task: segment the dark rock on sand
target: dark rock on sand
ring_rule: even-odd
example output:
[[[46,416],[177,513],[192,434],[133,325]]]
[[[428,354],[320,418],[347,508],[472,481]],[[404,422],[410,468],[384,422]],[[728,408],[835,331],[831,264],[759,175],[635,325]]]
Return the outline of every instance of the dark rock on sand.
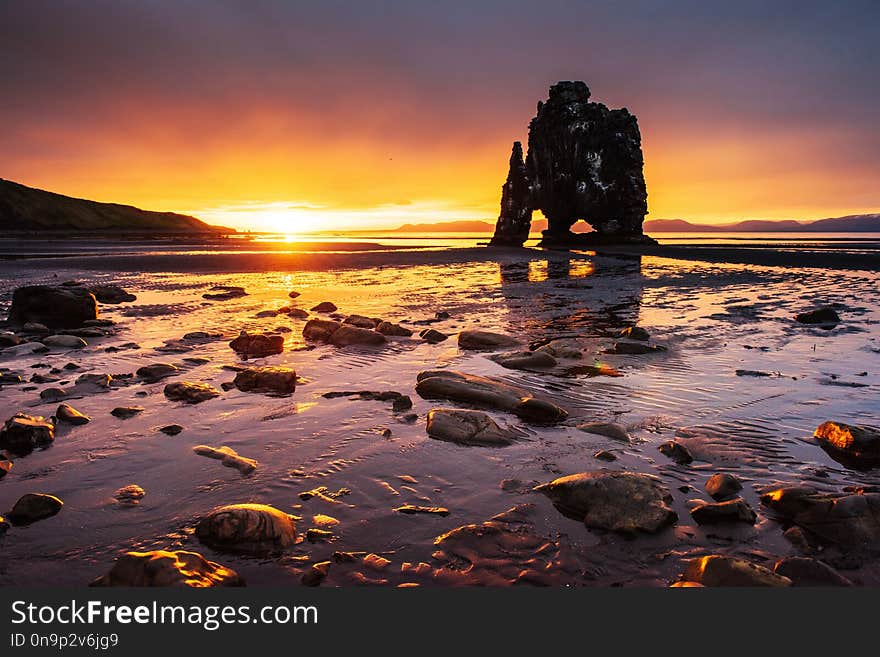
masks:
[[[150,587],[183,586],[198,588],[221,586],[244,586],[244,581],[234,570],[208,560],[198,553],[187,551],[174,551],[157,550],[146,552],[129,552],[118,558],[109,572],[93,581],[89,586],[102,587]]]
[[[0,516],[0,536],[7,532],[11,526],[9,522],[2,516]]]
[[[568,416],[567,412],[551,402],[535,398],[529,391],[490,378],[465,374],[455,371],[436,370],[421,372],[417,378],[416,392],[425,399],[442,399],[491,408],[510,412],[530,422],[546,424],[562,421]]]
[[[318,304],[310,309],[312,312],[325,313],[330,313],[334,312],[338,310],[337,306],[331,302],[326,301]]]
[[[237,373],[233,382],[235,387],[245,392],[287,394],[294,393],[296,385],[296,372],[292,369],[284,367],[258,367],[245,369]]]
[[[24,380],[22,376],[16,373],[6,372],[0,372],[0,384],[9,385],[20,384],[24,382]]]
[[[770,377],[774,375],[770,372],[755,370],[741,369],[737,369],[735,372],[736,376],[745,377],[743,376],[756,377]]]
[[[58,334],[60,335],[51,335],[42,339],[42,343],[48,347],[74,349],[81,349],[88,346],[87,342],[81,338],[76,336]]]
[[[3,355],[18,356],[39,353],[45,353],[49,351],[49,347],[40,342],[25,342],[14,346],[8,347],[3,350]]]
[[[117,304],[125,302],[131,302],[135,301],[137,297],[133,294],[129,293],[121,287],[117,285],[107,284],[109,285],[91,285],[88,289],[95,297],[99,303],[112,304]]]
[[[135,374],[148,383],[155,383],[167,377],[174,376],[181,373],[181,369],[172,364],[166,363],[156,363],[149,365],[138,368]]]
[[[5,457],[9,456],[4,453],[0,453],[0,479],[4,478],[12,469],[14,466],[14,462]]]
[[[691,560],[684,573],[683,580],[697,583],[710,587],[784,587],[791,586],[791,580],[766,568],[742,559],[719,555],[711,555]]]
[[[607,462],[611,462],[617,460],[617,456],[612,452],[608,450],[599,450],[593,454],[593,458],[598,460],[602,460]]]
[[[111,410],[110,414],[120,419],[129,419],[146,410],[142,407],[127,406],[129,407],[117,407]]]
[[[241,331],[240,335],[228,343],[230,347],[245,358],[261,358],[282,353],[284,348],[284,337],[280,335],[268,333],[254,334],[250,334],[246,331]]]
[[[336,346],[363,345],[381,345],[386,343],[386,339],[384,335],[375,331],[348,325],[341,325],[330,337],[330,342]]]
[[[256,318],[269,318],[278,316],[278,311],[274,310],[265,310],[257,312],[254,316]]]
[[[800,587],[827,586],[849,587],[854,585],[851,581],[823,562],[809,557],[786,557],[776,562],[773,569],[776,574],[790,579],[793,586]]]
[[[296,542],[295,522],[291,516],[271,506],[259,504],[237,504],[217,508],[199,521],[195,529],[195,534],[202,543],[217,550],[258,554],[278,552],[294,546]]]
[[[145,490],[141,487],[132,483],[119,489],[114,494],[114,499],[122,506],[137,506],[146,494]]]
[[[673,497],[658,479],[649,475],[624,472],[586,472],[559,478],[549,483],[538,486],[534,490],[544,493],[564,515],[584,521],[587,527],[608,530],[630,535],[640,532],[655,533],[675,523],[679,517],[669,506]]]
[[[309,317],[309,313],[304,310],[296,308],[292,308],[286,313],[290,318],[297,319],[306,319]]]
[[[359,328],[374,329],[383,321],[378,318],[372,318],[356,314],[351,314],[343,320],[343,324],[348,324]]]
[[[23,325],[28,322],[38,322],[50,328],[75,328],[82,327],[86,321],[97,319],[98,315],[97,302],[94,295],[84,288],[74,287],[69,288],[42,286],[18,287],[14,292],[8,320],[13,324]]]
[[[757,518],[756,514],[745,500],[741,498],[737,498],[721,502],[705,503],[694,506],[690,511],[692,517],[699,525],[735,522],[743,522],[749,524],[754,524]]]
[[[430,515],[436,515],[444,517],[449,515],[449,510],[443,507],[432,507],[406,504],[394,509],[394,512],[411,515],[421,514]]]
[[[306,540],[311,543],[321,543],[330,541],[333,537],[333,533],[330,531],[313,528],[309,528],[306,533]]]
[[[471,350],[492,350],[502,348],[516,346],[520,342],[510,336],[487,331],[475,330],[466,330],[459,333],[458,340],[458,345],[460,349]]]
[[[414,333],[411,330],[396,324],[386,321],[381,321],[375,328],[376,331],[387,336],[410,337]]]
[[[420,332],[419,335],[421,339],[431,344],[436,344],[445,341],[449,336],[441,332],[434,329],[425,329]]]
[[[222,465],[236,469],[242,474],[246,475],[251,473],[256,469],[258,464],[256,460],[243,457],[230,447],[224,446],[216,448],[205,445],[198,445],[192,448],[194,453],[221,461]]]
[[[730,498],[737,494],[742,489],[742,485],[739,479],[733,475],[726,473],[715,473],[707,482],[705,486],[706,493],[716,500],[722,500]]]
[[[307,340],[325,342],[329,342],[332,336],[343,325],[339,322],[330,320],[312,319],[307,322],[303,329],[303,338]]]
[[[159,431],[169,436],[175,436],[181,433],[185,429],[181,425],[171,424],[159,428]]]
[[[666,351],[666,346],[646,344],[639,342],[632,342],[618,341],[606,352],[611,354],[632,355],[639,355]]]
[[[624,329],[620,332],[619,337],[631,340],[646,342],[650,341],[650,334],[644,328],[637,326],[632,326]]]
[[[302,575],[301,580],[302,585],[310,587],[315,587],[320,585],[328,575],[331,565],[331,561],[323,561],[314,564]]]
[[[10,521],[16,526],[26,525],[54,516],[62,509],[63,503],[60,499],[52,495],[28,493],[23,496],[17,501],[8,515]]]
[[[599,435],[623,442],[630,442],[630,436],[625,428],[619,424],[603,422],[589,422],[578,425],[577,428],[581,431],[592,434]]]
[[[54,425],[41,416],[33,416],[22,413],[17,413],[6,421],[0,431],[0,448],[7,449],[16,454],[24,455],[36,448],[51,444],[54,439]]]
[[[557,363],[556,359],[547,352],[537,351],[515,351],[491,356],[490,359],[502,366],[508,369],[526,370],[537,369],[546,369],[555,367]]]
[[[110,375],[105,373],[87,373],[80,375],[75,381],[76,386],[87,386],[100,389],[110,388],[114,378]]]
[[[179,401],[191,404],[195,404],[220,396],[220,392],[215,388],[207,384],[187,382],[176,382],[165,385],[164,394],[170,401]]]
[[[392,401],[392,411],[396,413],[405,411],[411,409],[413,405],[412,399],[408,396],[404,395],[400,395]]]
[[[834,308],[829,306],[823,307],[800,313],[795,316],[795,320],[800,323],[807,324],[822,324],[828,325],[840,323],[841,319]]]
[[[228,300],[245,296],[247,296],[247,293],[243,287],[235,286],[218,285],[211,288],[212,292],[202,294],[203,298],[211,300]]]
[[[508,445],[514,442],[514,435],[510,431],[502,429],[488,414],[474,410],[448,409],[433,409],[428,414],[426,430],[431,438],[464,445],[489,446],[499,447]]]
[[[694,459],[687,447],[679,441],[672,440],[665,442],[658,446],[658,450],[663,454],[677,463],[683,465],[691,463]]]
[[[20,344],[22,339],[13,333],[9,332],[0,332],[0,350],[8,347],[12,347]]]
[[[300,294],[302,293],[295,291],[291,291],[288,293],[288,297],[292,299],[295,299],[302,295]]]
[[[867,426],[850,425],[840,422],[828,421],[821,424],[814,432],[814,436],[822,447],[834,458],[844,463],[867,468],[880,465],[880,429]]]
[[[83,425],[90,422],[91,418],[67,404],[63,403],[58,406],[55,416],[59,421],[74,425]]]
[[[56,387],[46,388],[40,392],[40,399],[47,402],[56,401],[67,398],[71,394],[68,390]]]

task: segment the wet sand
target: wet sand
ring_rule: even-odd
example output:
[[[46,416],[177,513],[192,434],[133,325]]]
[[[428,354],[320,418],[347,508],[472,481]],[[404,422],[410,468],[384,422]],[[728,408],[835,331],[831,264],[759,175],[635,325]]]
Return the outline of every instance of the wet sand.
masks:
[[[509,249],[465,249],[342,253],[194,253],[95,255],[0,262],[0,314],[5,316],[12,289],[20,285],[68,280],[117,283],[138,296],[136,302],[101,306],[101,316],[115,321],[117,332],[80,350],[12,357],[0,353],[0,366],[28,377],[74,361],[86,373],[111,373],[120,385],[66,401],[94,419],[85,426],[59,428],[54,445],[19,458],[0,484],[0,514],[29,491],[56,494],[66,504],[57,516],[0,535],[0,585],[83,585],[107,571],[121,551],[188,548],[235,569],[253,586],[299,585],[301,574],[314,562],[334,561],[324,585],[462,585],[525,582],[598,586],[666,586],[681,575],[689,558],[712,553],[736,555],[767,566],[781,556],[800,554],[758,499],[765,487],[806,482],[824,491],[880,485],[880,470],[852,470],[829,457],[810,436],[825,419],[880,426],[877,392],[880,385],[880,289],[874,272],[800,266],[759,266],[646,256],[640,258]],[[455,403],[423,400],[414,391],[419,371],[444,368],[491,377],[533,390],[568,410],[569,419],[553,427],[531,425],[508,413],[488,411],[494,420],[522,437],[504,448],[467,447],[428,438],[424,428],[430,409]],[[631,539],[597,530],[565,517],[532,486],[587,469],[655,474],[670,489],[679,520],[672,529]],[[320,527],[334,533],[330,542],[302,542],[282,556],[258,558],[213,551],[192,535],[196,522],[215,506],[243,502],[267,503],[299,517],[297,531]],[[168,381],[206,382],[219,388],[235,376],[224,365],[244,365],[227,344],[241,330],[285,329],[285,353],[246,363],[294,367],[300,379],[293,396],[276,397],[231,390],[192,407],[167,400],[162,391]],[[334,301],[342,315],[357,314],[400,322],[418,332],[441,311],[450,316],[428,325],[452,337],[436,345],[413,338],[393,338],[383,347],[308,345],[301,334],[305,320],[255,315],[289,304],[307,310],[322,301]],[[532,347],[560,337],[579,339],[585,356],[546,373],[506,370],[482,353],[459,350],[455,333],[475,328],[505,333]],[[744,483],[743,497],[758,514],[757,524],[698,526],[687,511],[689,499],[709,500],[702,487],[713,472],[734,472]],[[2,386],[0,416],[5,419],[18,411],[50,416],[58,404],[41,402],[40,391],[76,377],[62,375],[59,383]],[[434,543],[455,528],[483,522],[521,504],[516,540],[502,543],[457,536]],[[636,323],[667,351],[640,355],[607,354],[619,331]],[[709,456],[681,466],[657,451],[665,440],[703,435]],[[192,452],[199,444],[226,445],[259,464],[250,476]],[[323,395],[346,390],[398,391],[414,400],[412,411],[394,413],[389,403]],[[858,584],[880,585],[878,562],[828,557],[841,572]],[[796,324],[794,312],[837,303],[843,322],[830,330]],[[185,371],[157,384],[122,376],[153,362],[171,362]],[[625,426],[633,440],[627,444],[575,429],[586,421],[612,421]],[[201,298],[216,284],[245,286],[248,296],[222,302]],[[147,491],[137,506],[119,506],[113,492],[132,483]],[[566,367],[585,364],[614,367],[621,377],[564,374]],[[450,515],[406,515],[393,510],[405,504],[445,507]],[[374,553],[390,561],[335,562],[333,552]],[[191,330],[215,333],[218,338],[191,345],[177,341]],[[142,406],[146,410],[124,421],[109,414],[118,406]],[[340,496],[301,499],[299,494],[320,487]],[[157,432],[170,423],[185,427],[177,437]],[[593,457],[601,449],[615,454],[613,463]],[[737,370],[765,371],[766,377],[737,376]]]

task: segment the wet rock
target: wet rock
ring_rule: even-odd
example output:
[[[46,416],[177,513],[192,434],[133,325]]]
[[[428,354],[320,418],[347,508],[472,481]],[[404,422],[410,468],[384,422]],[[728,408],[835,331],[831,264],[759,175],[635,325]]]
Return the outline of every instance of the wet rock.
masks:
[[[381,321],[375,328],[376,331],[384,335],[389,336],[408,337],[412,336],[413,331],[397,324],[386,321]]]
[[[235,387],[242,391],[247,392],[284,394],[290,394],[295,391],[296,383],[296,372],[292,369],[284,367],[258,367],[245,369],[237,373],[233,382]]]
[[[421,514],[432,515],[438,515],[444,517],[449,515],[449,510],[443,507],[433,507],[405,504],[394,509],[395,512],[411,515]]]
[[[743,522],[749,524],[755,524],[757,517],[755,513],[744,499],[740,498],[719,502],[699,504],[690,509],[691,516],[699,525],[735,522]]]
[[[466,330],[459,333],[458,340],[458,345],[460,349],[471,350],[492,350],[502,348],[515,346],[519,344],[519,341],[509,336],[488,331],[474,330]]]
[[[841,320],[838,314],[834,308],[830,306],[827,306],[800,313],[795,316],[795,322],[806,324],[831,325],[839,323]]]
[[[629,434],[625,428],[619,424],[603,422],[588,422],[577,426],[578,430],[588,433],[603,436],[623,442],[629,443],[631,439]]]
[[[125,302],[134,302],[137,298],[135,295],[128,292],[118,285],[108,284],[106,285],[91,285],[88,289],[95,297],[99,303],[112,304],[117,304]]]
[[[434,329],[425,329],[420,332],[419,335],[421,339],[431,344],[436,344],[445,341],[449,336],[441,332]]]
[[[514,442],[515,438],[512,432],[503,429],[487,414],[480,411],[455,409],[433,409],[428,414],[426,431],[431,438],[464,445],[489,446],[505,446]]]
[[[197,341],[208,340],[212,338],[212,336],[210,333],[203,331],[195,331],[193,332],[189,332],[183,335],[182,339],[189,341]]]
[[[307,340],[325,342],[329,342],[333,334],[340,329],[342,323],[330,320],[312,319],[307,322],[303,329],[303,338]]]
[[[128,406],[126,407],[117,407],[111,410],[110,414],[120,419],[129,419],[146,410],[142,407]]]
[[[146,494],[145,490],[142,487],[132,484],[118,489],[114,494],[114,499],[122,506],[137,506]]]
[[[707,482],[705,486],[706,493],[716,500],[724,500],[732,497],[742,490],[742,485],[739,479],[733,475],[726,473],[715,473]]]
[[[718,555],[710,555],[701,558],[690,560],[683,577],[684,581],[695,582],[710,587],[784,587],[791,586],[791,580],[786,577],[781,576],[766,568],[742,559]]]
[[[292,299],[295,299],[302,295],[300,294],[302,293],[295,291],[291,291],[288,293],[288,297]]]
[[[786,521],[802,528],[812,536],[826,543],[835,544],[854,553],[861,551],[871,553],[880,552],[880,493],[869,492],[845,494],[821,493],[809,487],[789,486],[766,492],[761,498],[761,502],[779,515]]]
[[[405,411],[410,409],[413,407],[413,403],[410,397],[405,395],[401,395],[393,400],[392,405],[392,411],[396,413]]]
[[[265,310],[257,312],[254,316],[256,318],[269,318],[278,316],[278,311],[274,310]]]
[[[166,397],[172,401],[179,401],[191,404],[200,403],[213,398],[220,396],[220,392],[215,388],[207,384],[188,382],[175,382],[166,385],[163,392]]]
[[[15,334],[11,332],[0,331],[0,349],[17,346],[21,343],[21,339]]]
[[[577,341],[569,339],[557,339],[539,347],[535,350],[547,353],[556,358],[575,360],[583,358],[583,351],[580,345]]]
[[[0,384],[10,385],[19,384],[25,382],[22,376],[18,374],[9,372],[0,372]]]
[[[43,344],[49,347],[75,349],[80,349],[86,347],[87,345],[86,341],[79,337],[68,335],[51,335],[42,339]]]
[[[244,586],[244,581],[234,570],[208,560],[198,553],[187,551],[174,551],[157,550],[146,552],[129,552],[118,558],[109,572],[93,581],[89,586],[102,587],[150,587],[183,586],[198,588],[222,586]]]
[[[216,448],[205,445],[199,445],[192,448],[195,454],[219,460],[225,466],[237,469],[240,473],[245,475],[253,472],[256,468],[258,464],[256,460],[246,458],[239,455],[236,451],[229,447],[223,446]]]
[[[248,294],[243,287],[235,286],[218,285],[211,288],[212,292],[206,293],[202,295],[203,298],[211,300],[228,300],[243,297]]]
[[[626,339],[647,342],[650,340],[650,334],[644,328],[637,326],[632,326],[624,329],[620,332],[619,337]]]
[[[786,557],[776,562],[773,569],[776,574],[790,579],[793,586],[800,587],[811,586],[830,586],[845,587],[854,586],[851,581],[823,562],[809,557]]]
[[[74,287],[53,287],[37,285],[17,288],[14,292],[9,314],[9,323],[22,325],[28,322],[38,322],[50,328],[81,328],[87,320],[97,319],[98,313],[97,302],[94,295],[84,288]]]
[[[599,450],[593,454],[593,458],[600,460],[611,462],[617,460],[617,456],[613,452],[606,450]]]
[[[196,536],[204,544],[217,550],[260,554],[282,551],[296,544],[296,534],[294,521],[291,516],[271,506],[259,504],[237,504],[217,508],[199,521],[195,529]]]
[[[181,369],[172,364],[166,363],[155,363],[150,365],[144,366],[137,369],[136,374],[147,383],[155,383],[167,377],[174,376],[181,373]]]
[[[44,353],[49,351],[49,347],[40,342],[27,342],[5,348],[2,352],[4,356],[19,356],[37,353]]]
[[[13,461],[9,460],[7,457],[8,455],[4,453],[0,453],[0,479],[4,478],[12,469],[14,465]]]
[[[250,334],[246,331],[242,331],[238,337],[229,342],[230,347],[245,358],[261,358],[282,353],[284,348],[284,336],[269,333],[255,334]]]
[[[557,363],[556,359],[547,352],[537,351],[516,351],[491,356],[490,359],[502,366],[508,369],[528,370],[535,369],[545,369],[555,367]]]
[[[553,403],[535,398],[528,391],[493,379],[444,370],[422,371],[418,376],[416,391],[424,399],[443,399],[511,412],[528,421],[538,423],[554,423],[567,418],[567,412]]]
[[[30,321],[24,323],[21,330],[23,333],[30,334],[45,334],[49,333],[50,329],[44,324],[37,322]]]
[[[9,519],[13,525],[20,526],[27,525],[56,515],[63,506],[63,502],[57,497],[51,495],[38,493],[27,493],[19,499],[8,514]]]
[[[880,465],[880,429],[867,426],[848,425],[840,422],[828,421],[823,423],[815,430],[814,435],[822,448],[834,458],[844,463],[864,468]]]
[[[773,376],[772,373],[763,371],[743,369],[737,369],[735,372],[736,376],[763,377],[769,377]]]
[[[110,387],[113,381],[113,377],[111,375],[104,373],[97,373],[91,374],[88,373],[80,375],[75,381],[76,386],[87,386],[97,388],[105,389]]]
[[[67,390],[56,387],[46,388],[40,392],[40,399],[47,402],[57,401],[68,397],[71,393]]]
[[[370,318],[362,315],[352,314],[347,317],[343,320],[343,324],[351,325],[359,328],[370,329],[375,329],[383,320],[376,318]]]
[[[310,309],[312,312],[325,313],[330,313],[334,312],[338,310],[337,306],[331,302],[326,301],[318,304]]]
[[[3,516],[0,516],[0,536],[1,536],[8,531],[11,525]]]
[[[87,424],[91,419],[90,417],[84,414],[67,404],[61,403],[56,410],[55,416],[59,421],[76,426]]]
[[[304,310],[296,308],[292,308],[286,313],[290,318],[297,319],[306,319],[309,317],[309,313]]]
[[[659,480],[649,475],[624,472],[586,472],[559,478],[549,483],[538,486],[534,490],[544,493],[564,515],[583,521],[587,527],[608,530],[630,535],[640,532],[655,533],[675,523],[679,516],[668,506],[672,501],[672,496]]]
[[[639,342],[627,342],[621,341],[616,343],[606,352],[611,354],[632,355],[639,355],[666,351],[666,346],[646,344]]]
[[[381,345],[386,343],[386,339],[384,335],[375,331],[348,325],[343,325],[330,336],[330,342],[336,346],[363,345]]]
[[[181,425],[175,424],[171,424],[159,428],[159,431],[169,436],[175,436],[181,433],[185,429]]]
[[[6,421],[0,431],[0,448],[7,449],[16,454],[24,455],[39,447],[43,447],[52,443],[54,439],[54,425],[41,416],[33,416],[22,413],[17,413]]]
[[[682,465],[691,463],[694,459],[687,447],[679,441],[671,440],[673,441],[667,441],[658,446],[658,450],[663,454],[677,463]]]
[[[332,532],[315,528],[309,528],[306,533],[306,540],[311,543],[321,543],[330,541],[334,536]]]
[[[301,582],[304,586],[315,587],[320,585],[328,575],[331,564],[331,561],[324,561],[313,564],[301,577]]]

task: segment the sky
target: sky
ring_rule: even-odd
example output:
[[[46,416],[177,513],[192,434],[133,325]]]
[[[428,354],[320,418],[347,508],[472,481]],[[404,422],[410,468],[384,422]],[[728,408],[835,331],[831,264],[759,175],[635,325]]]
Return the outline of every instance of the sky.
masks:
[[[641,127],[650,218],[677,218],[714,223],[751,219],[810,219],[880,210],[879,54],[880,2],[774,1],[486,1],[250,1],[125,0],[77,2],[1,0],[0,11],[0,177],[73,196],[193,214],[208,221],[241,229],[284,231],[367,228],[459,219],[495,219],[512,140],[527,141],[527,124],[551,83],[567,79],[586,80],[596,101],[634,112]]]

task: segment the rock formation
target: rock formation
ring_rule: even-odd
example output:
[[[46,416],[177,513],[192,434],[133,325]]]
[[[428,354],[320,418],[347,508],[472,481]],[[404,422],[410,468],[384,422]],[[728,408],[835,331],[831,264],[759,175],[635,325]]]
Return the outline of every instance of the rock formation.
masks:
[[[610,110],[603,104],[590,101],[590,90],[584,82],[563,81],[551,86],[547,102],[538,102],[537,115],[530,121],[528,153],[524,161],[520,142],[514,142],[507,179],[502,188],[501,210],[491,244],[501,246],[521,246],[528,237],[533,211],[540,210],[548,220],[548,229],[543,232],[542,246],[567,246],[587,244],[636,243],[655,243],[642,233],[642,224],[647,211],[647,195],[644,178],[640,134],[636,118],[626,108]],[[579,220],[586,220],[594,229],[593,233],[576,235],[570,229]]]

